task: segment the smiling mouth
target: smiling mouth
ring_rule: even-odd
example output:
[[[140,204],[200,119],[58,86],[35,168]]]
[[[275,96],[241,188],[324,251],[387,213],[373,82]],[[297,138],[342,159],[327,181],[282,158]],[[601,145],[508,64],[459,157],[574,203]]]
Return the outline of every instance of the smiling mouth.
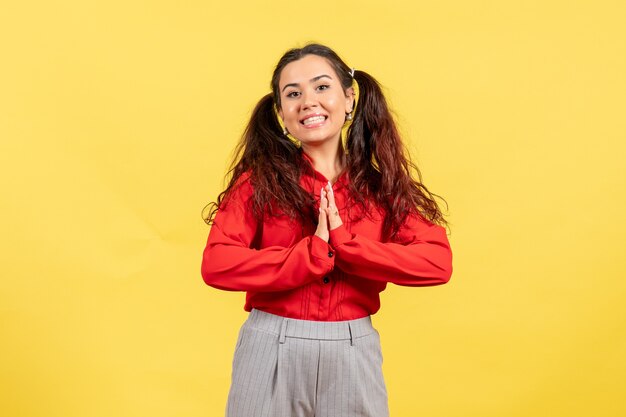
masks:
[[[307,118],[301,122],[304,126],[308,126],[323,123],[327,118],[326,116],[320,115],[319,116],[315,116]]]

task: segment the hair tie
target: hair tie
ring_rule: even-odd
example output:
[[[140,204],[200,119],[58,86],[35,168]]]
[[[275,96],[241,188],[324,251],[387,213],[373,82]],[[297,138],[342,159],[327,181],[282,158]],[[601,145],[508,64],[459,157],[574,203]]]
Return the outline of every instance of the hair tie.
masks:
[[[350,75],[353,79],[354,78],[355,68],[351,68]]]

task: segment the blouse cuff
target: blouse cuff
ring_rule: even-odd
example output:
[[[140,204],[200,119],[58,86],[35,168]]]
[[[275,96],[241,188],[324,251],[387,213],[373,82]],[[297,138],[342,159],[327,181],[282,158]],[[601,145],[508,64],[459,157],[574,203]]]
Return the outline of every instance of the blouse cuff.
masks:
[[[334,260],[333,258],[334,254],[330,245],[318,236],[313,234],[311,241],[311,255],[315,257],[324,261],[324,262],[332,267],[334,266]]]
[[[329,242],[332,247],[335,248],[353,239],[354,236],[349,232],[344,224],[343,224],[335,229],[329,231]]]

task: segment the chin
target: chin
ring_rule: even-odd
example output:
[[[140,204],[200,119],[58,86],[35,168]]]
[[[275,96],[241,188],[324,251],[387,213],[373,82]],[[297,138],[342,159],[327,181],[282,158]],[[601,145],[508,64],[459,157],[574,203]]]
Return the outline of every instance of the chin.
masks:
[[[321,143],[329,141],[333,141],[333,139],[337,138],[341,134],[330,135],[320,132],[317,134],[312,133],[305,134],[297,138],[303,143]]]

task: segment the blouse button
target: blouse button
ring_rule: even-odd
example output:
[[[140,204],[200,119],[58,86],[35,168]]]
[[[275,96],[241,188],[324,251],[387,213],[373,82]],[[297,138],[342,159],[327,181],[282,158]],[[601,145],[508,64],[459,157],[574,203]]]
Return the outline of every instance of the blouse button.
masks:
[[[326,275],[323,279],[323,281],[326,285],[327,284],[331,281],[330,280]]]
[[[334,253],[331,251],[328,252],[328,257],[331,258],[334,256]]]

